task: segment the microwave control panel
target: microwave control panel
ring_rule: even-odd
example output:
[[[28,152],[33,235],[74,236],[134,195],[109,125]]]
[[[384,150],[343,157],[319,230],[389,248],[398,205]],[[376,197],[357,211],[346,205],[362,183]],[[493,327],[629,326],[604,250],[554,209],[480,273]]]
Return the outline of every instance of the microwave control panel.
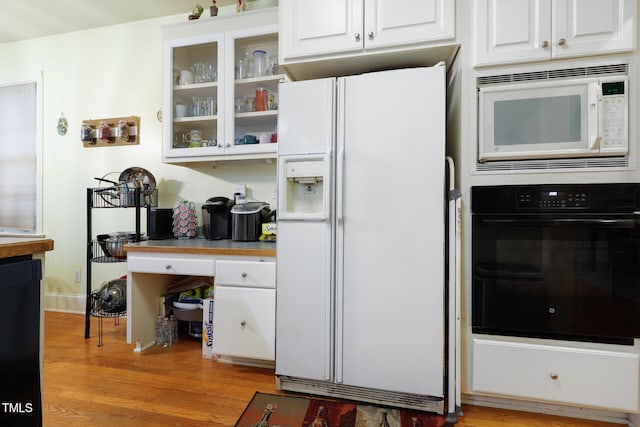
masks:
[[[627,80],[621,81],[611,81],[602,83],[602,140],[601,149],[607,150],[627,149],[628,129],[627,123],[628,117],[628,107]]]

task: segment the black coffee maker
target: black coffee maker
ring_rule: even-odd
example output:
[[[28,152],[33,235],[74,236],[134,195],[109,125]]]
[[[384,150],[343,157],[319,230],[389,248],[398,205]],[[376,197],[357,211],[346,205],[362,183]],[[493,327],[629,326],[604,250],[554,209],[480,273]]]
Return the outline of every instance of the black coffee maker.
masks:
[[[214,240],[227,239],[231,238],[231,208],[235,203],[227,197],[210,197],[202,206],[203,229],[204,235],[207,240]]]

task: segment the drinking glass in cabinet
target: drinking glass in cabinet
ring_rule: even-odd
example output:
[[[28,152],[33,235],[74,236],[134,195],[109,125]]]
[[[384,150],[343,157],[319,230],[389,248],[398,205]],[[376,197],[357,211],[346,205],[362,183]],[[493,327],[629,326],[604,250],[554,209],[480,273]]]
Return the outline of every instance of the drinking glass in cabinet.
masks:
[[[243,98],[236,98],[235,103],[235,113],[241,113],[245,112],[245,102]]]
[[[255,112],[256,110],[256,99],[257,98],[248,96],[249,97],[245,97],[245,112]]]
[[[178,118],[182,118],[186,117],[187,113],[187,107],[185,104],[181,103],[176,103],[175,108],[175,117]]]
[[[204,63],[198,62],[200,63],[194,63],[193,66],[194,82],[197,83],[203,83],[207,81],[206,71],[206,67]]]
[[[213,115],[217,114],[217,107],[216,100],[213,96],[208,96],[205,101],[204,108],[204,115]]]
[[[243,79],[246,72],[246,64],[243,58],[239,58],[237,62],[236,69],[236,79]]]
[[[195,83],[201,83],[212,82],[217,80],[217,73],[213,64],[209,63],[198,62],[193,64],[192,69]]]
[[[216,69],[213,64],[207,64],[206,67],[206,72],[205,70],[207,81],[212,82],[218,81],[217,80],[217,73]]]
[[[196,117],[202,115],[202,102],[203,102],[201,97],[192,97],[191,110],[191,116]]]
[[[270,110],[277,110],[278,106],[276,101],[275,94],[271,93],[269,93],[267,97],[267,109]]]
[[[279,74],[279,70],[278,57],[276,56],[270,56],[269,59],[268,70],[270,73],[270,75],[277,75]]]
[[[193,79],[193,74],[191,71],[187,70],[181,70],[179,76],[179,83],[180,85],[184,85],[193,84],[194,80]]]

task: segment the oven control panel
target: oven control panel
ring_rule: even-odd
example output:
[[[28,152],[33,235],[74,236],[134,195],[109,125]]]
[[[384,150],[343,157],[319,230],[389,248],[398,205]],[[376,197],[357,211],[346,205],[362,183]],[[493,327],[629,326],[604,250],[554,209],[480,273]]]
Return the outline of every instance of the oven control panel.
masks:
[[[521,214],[536,213],[558,215],[565,213],[578,214],[588,214],[601,213],[624,214],[640,212],[640,183],[619,182],[615,183],[536,184],[521,185],[471,186],[471,213],[476,214],[484,214],[495,215],[516,213]]]
[[[546,191],[521,191],[517,193],[517,208],[536,209],[552,209],[556,208],[560,209],[569,208],[585,208],[589,207],[589,193],[585,191],[567,191],[550,190]]]

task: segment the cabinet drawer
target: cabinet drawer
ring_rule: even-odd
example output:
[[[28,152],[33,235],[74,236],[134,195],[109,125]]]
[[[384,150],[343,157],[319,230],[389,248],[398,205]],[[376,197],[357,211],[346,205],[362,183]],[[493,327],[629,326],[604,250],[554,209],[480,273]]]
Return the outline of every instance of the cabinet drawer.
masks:
[[[638,388],[639,358],[637,354],[600,350],[584,349],[473,339],[473,392],[495,394],[528,399],[589,406],[633,412],[638,411]]]
[[[224,260],[216,262],[216,284],[227,285],[233,285],[251,287],[275,288],[275,262],[269,261],[242,261]]]
[[[214,301],[214,353],[229,356],[274,361],[275,357],[275,289],[268,289],[216,286]]]
[[[173,254],[168,256],[142,253],[141,254],[129,253],[127,258],[128,270],[132,272],[137,272],[167,274],[184,275],[215,276],[215,258],[204,255],[189,255],[181,256]]]

